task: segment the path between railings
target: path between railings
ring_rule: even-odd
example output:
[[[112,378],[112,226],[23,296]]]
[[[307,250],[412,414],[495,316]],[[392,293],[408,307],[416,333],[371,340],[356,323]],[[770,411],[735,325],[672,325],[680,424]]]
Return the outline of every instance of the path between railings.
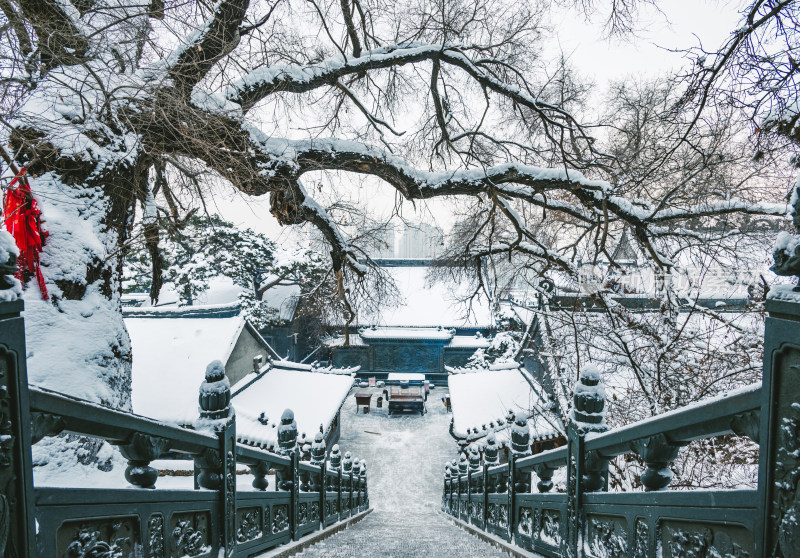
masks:
[[[357,556],[369,557],[380,556],[401,558],[423,556],[471,558],[488,558],[504,556],[509,554],[453,524],[441,512],[441,472],[443,463],[457,456],[457,447],[449,433],[450,417],[434,391],[427,401],[428,414],[387,417],[384,410],[372,408],[370,414],[356,413],[354,398],[350,396],[342,411],[342,431],[340,445],[367,462],[370,479],[370,505],[375,509],[365,519],[304,550],[299,556],[334,558]]]

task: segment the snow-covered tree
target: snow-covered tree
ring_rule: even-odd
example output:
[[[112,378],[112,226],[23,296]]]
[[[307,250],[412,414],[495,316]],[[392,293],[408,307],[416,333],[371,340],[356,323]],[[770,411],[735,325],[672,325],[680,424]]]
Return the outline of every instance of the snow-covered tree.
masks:
[[[162,220],[165,226],[156,252],[151,251],[147,243],[134,240],[146,236],[144,224],[140,235],[134,228],[133,240],[127,249],[123,274],[123,292],[150,292],[153,302],[157,302],[161,284],[165,283],[173,286],[182,305],[191,305],[209,289],[210,281],[217,277],[227,277],[242,289],[240,300],[249,319],[258,327],[277,325],[280,320],[276,309],[263,299],[270,289],[285,286],[297,286],[301,298],[323,297],[331,292],[330,278],[327,265],[323,258],[311,250],[298,248],[290,252],[279,252],[275,244],[265,236],[247,227],[237,226],[215,215],[207,216],[192,215],[176,228],[169,220]],[[323,303],[336,306],[336,299],[329,296]],[[305,300],[305,308],[321,305]],[[154,256],[160,263],[154,267]]]
[[[629,226],[654,262],[669,265],[658,240],[696,217],[737,213],[782,214],[784,207],[735,196],[698,201],[682,194],[696,187],[691,180],[674,179],[669,191],[655,200],[621,188],[614,155],[582,120],[582,90],[567,67],[540,59],[541,17],[548,4],[491,0],[402,1],[391,3],[355,0],[336,2],[219,0],[215,3],[173,2],[10,0],[2,4],[3,133],[17,162],[27,166],[51,236],[41,259],[51,299],[40,301],[34,284],[26,286],[26,317],[30,338],[29,368],[31,381],[116,407],[130,408],[130,345],[120,314],[122,254],[141,206],[145,222],[152,207],[151,173],[165,175],[162,196],[183,183],[196,190],[195,204],[200,205],[210,188],[226,183],[247,196],[270,195],[272,213],[282,225],[309,223],[319,228],[328,243],[338,295],[346,302],[368,272],[357,243],[318,200],[330,183],[320,177],[353,173],[377,177],[396,191],[398,203],[461,197],[473,204],[477,218],[473,241],[464,244],[467,256],[523,254],[570,274],[576,271],[574,252],[544,244],[534,228],[544,219],[570,223],[579,236],[604,239],[609,225]]]

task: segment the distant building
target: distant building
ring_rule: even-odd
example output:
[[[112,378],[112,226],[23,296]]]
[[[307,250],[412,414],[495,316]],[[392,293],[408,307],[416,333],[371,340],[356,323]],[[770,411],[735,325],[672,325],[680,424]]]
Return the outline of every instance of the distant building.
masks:
[[[444,242],[444,237],[442,229],[436,226],[425,223],[406,224],[400,241],[397,257],[409,259],[430,259],[435,258],[441,253]]]
[[[390,373],[423,373],[434,382],[447,383],[447,367],[461,367],[477,349],[489,347],[489,337],[495,333],[496,327],[491,302],[481,295],[468,306],[459,299],[470,293],[469,286],[444,283],[428,283],[428,262],[424,260],[397,260],[383,262],[405,301],[401,306],[383,308],[376,314],[359,314],[351,326],[350,345],[345,347],[340,324],[328,324],[339,330],[339,334],[327,339],[326,344],[333,363],[340,367],[360,366],[359,375],[384,379]]]

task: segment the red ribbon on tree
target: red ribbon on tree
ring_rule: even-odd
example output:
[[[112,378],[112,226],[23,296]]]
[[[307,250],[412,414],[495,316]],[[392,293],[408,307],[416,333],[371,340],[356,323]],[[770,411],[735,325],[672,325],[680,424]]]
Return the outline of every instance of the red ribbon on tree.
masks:
[[[39,255],[45,243],[49,233],[43,230],[42,225],[41,213],[37,201],[33,198],[29,183],[25,176],[27,170],[24,166],[11,182],[5,195],[4,204],[5,225],[8,231],[13,236],[20,251],[18,262],[19,269],[16,275],[19,280],[24,281],[26,272],[35,276],[44,300],[48,300],[49,296],[41,270]]]

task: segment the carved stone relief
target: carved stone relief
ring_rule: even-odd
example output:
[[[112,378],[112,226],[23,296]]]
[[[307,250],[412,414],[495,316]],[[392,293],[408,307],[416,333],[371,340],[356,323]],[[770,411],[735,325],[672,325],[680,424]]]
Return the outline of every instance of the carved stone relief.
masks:
[[[166,558],[166,543],[164,529],[164,519],[162,515],[158,514],[153,514],[148,521],[147,536],[147,558]]]
[[[272,507],[273,520],[272,521],[272,534],[287,530],[289,526],[288,516],[289,518],[289,508],[287,504],[279,504]]]
[[[663,521],[660,530],[660,541],[664,558],[753,558],[753,537],[744,527],[733,525],[704,525],[696,522],[676,521]]]
[[[237,542],[245,542],[256,539],[262,536],[262,531],[261,508],[248,508],[239,510],[238,514],[236,536]]]
[[[624,518],[608,516],[589,516],[587,520],[588,535],[585,540],[587,554],[596,558],[621,558],[627,556],[627,522]]]
[[[170,521],[170,537],[171,557],[176,558],[187,556],[197,556],[210,551],[209,534],[210,512],[188,512],[173,514]]]
[[[139,538],[139,521],[137,516],[128,516],[99,519],[71,521],[64,523],[59,529],[57,535],[57,543],[58,555],[67,558],[134,558]]]
[[[539,535],[539,539],[543,542],[550,545],[558,547],[562,541],[560,526],[560,512],[553,510],[543,510],[542,515],[542,526]]]

